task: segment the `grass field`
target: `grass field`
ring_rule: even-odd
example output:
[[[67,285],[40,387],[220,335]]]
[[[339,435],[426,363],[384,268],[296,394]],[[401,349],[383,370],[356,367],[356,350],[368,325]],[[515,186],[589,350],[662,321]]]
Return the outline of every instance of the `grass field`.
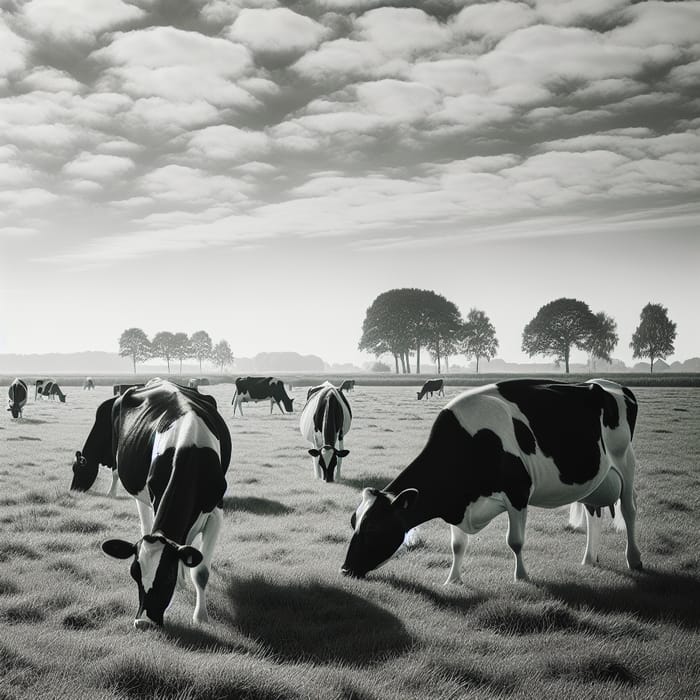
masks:
[[[530,510],[524,556],[531,582],[512,583],[512,556],[505,543],[505,515],[471,539],[463,570],[464,587],[442,587],[450,562],[448,525],[438,520],[423,527],[423,544],[399,555],[363,581],[345,579],[338,573],[351,532],[349,522],[363,486],[384,486],[422,447],[436,412],[458,390],[449,388],[445,399],[417,402],[412,387],[360,387],[350,396],[354,417],[341,483],[327,484],[312,479],[312,464],[297,426],[305,389],[296,389],[296,415],[270,415],[267,404],[244,405],[245,417],[231,418],[231,385],[202,388],[216,397],[233,435],[233,457],[225,500],[225,525],[217,547],[209,590],[210,625],[196,629],[190,622],[195,595],[191,588],[177,590],[162,631],[143,633],[131,628],[138,597],[126,564],[103,556],[98,545],[107,537],[139,538],[137,511],[122,489],[117,499],[108,499],[109,473],[104,469],[91,493],[69,494],[72,454],[83,446],[98,404],[112,394],[104,385],[93,392],[70,389],[67,403],[29,401],[22,420],[0,419],[0,698],[309,698],[370,700],[388,698],[700,698],[700,533],[698,513],[700,506],[700,388],[635,388],[641,406],[635,441],[638,463],[638,536],[646,572],[630,573],[624,563],[624,534],[605,528],[599,568],[580,567],[586,535],[566,530],[567,510]]]

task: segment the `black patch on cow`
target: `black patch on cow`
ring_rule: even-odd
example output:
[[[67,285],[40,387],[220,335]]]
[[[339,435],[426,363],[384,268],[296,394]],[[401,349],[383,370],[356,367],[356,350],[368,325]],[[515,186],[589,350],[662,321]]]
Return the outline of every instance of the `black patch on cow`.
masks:
[[[444,379],[435,379],[426,381],[418,394],[418,400],[424,396],[428,393],[438,392],[443,389],[444,383]]]
[[[513,418],[513,426],[516,439],[522,452],[526,454],[534,454],[536,451],[536,443],[535,438],[532,432],[525,423],[517,419]]]
[[[481,497],[503,492],[515,508],[522,509],[527,505],[532,484],[530,476],[520,458],[505,451],[501,439],[491,430],[483,429],[470,436],[450,409],[444,409],[438,414],[425,447],[418,457],[394,480],[384,490],[396,495],[407,488],[416,488],[419,494],[411,513],[409,525],[439,517],[456,526],[463,520],[466,507]]]
[[[622,390],[623,391],[626,408],[627,421],[630,431],[630,437],[633,437],[636,424],[638,410],[638,406],[636,398],[632,391],[628,387],[623,387]]]
[[[609,427],[617,426],[620,422],[614,397],[596,384],[570,384],[549,382],[541,380],[510,380],[501,382],[496,385],[501,396],[516,405],[527,418],[540,450],[554,461],[563,484],[581,484],[590,480],[598,473],[600,462],[601,426],[601,411],[605,414],[604,420]]]

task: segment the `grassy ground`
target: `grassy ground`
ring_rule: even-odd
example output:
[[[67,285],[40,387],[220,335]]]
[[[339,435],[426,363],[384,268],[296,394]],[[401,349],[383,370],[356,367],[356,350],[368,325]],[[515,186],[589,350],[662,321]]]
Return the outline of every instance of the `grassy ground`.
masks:
[[[0,427],[0,698],[318,698],[331,699],[541,697],[688,698],[700,696],[700,613],[699,456],[700,389],[636,388],[641,411],[635,441],[638,460],[639,536],[646,572],[631,573],[625,568],[623,535],[608,528],[604,534],[599,568],[580,568],[586,536],[566,530],[567,510],[531,510],[524,554],[532,582],[512,584],[512,558],[504,542],[506,522],[503,516],[470,541],[462,587],[442,587],[450,563],[448,526],[438,520],[425,526],[422,546],[397,556],[363,581],[347,580],[338,574],[350,533],[349,519],[364,485],[384,485],[420,450],[436,412],[457,390],[448,388],[445,399],[417,402],[411,387],[359,387],[350,397],[355,416],[340,484],[315,482],[296,416],[270,415],[266,404],[244,405],[245,417],[231,418],[231,386],[219,385],[202,389],[215,395],[232,431],[234,453],[225,505],[225,526],[217,548],[209,590],[212,624],[196,629],[190,622],[194,598],[192,589],[178,590],[161,632],[139,633],[131,628],[137,594],[125,563],[103,557],[98,546],[105,537],[138,538],[138,520],[133,502],[121,492],[116,500],[105,498],[109,479],[105,469],[90,494],[68,494],[72,454],[83,445],[98,404],[112,393],[106,386],[93,392],[71,391],[67,403],[28,401],[23,422],[5,415]],[[296,405],[303,404],[304,391],[298,388]]]

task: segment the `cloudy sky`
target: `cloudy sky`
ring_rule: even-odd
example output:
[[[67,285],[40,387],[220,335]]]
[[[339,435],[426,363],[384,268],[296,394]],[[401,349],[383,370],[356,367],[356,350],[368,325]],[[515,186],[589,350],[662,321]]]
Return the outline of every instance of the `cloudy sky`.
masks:
[[[505,360],[526,360],[520,349],[522,328],[543,304],[563,295],[578,298],[616,318],[621,341],[613,355],[631,363],[630,337],[647,302],[663,303],[678,326],[675,360],[700,355],[700,274],[700,2],[628,2],[624,0],[529,0],[525,2],[330,0],[279,2],[275,0],[0,0],[0,352],[115,351],[121,330],[136,325],[147,332],[208,330],[215,341],[225,337],[239,357],[277,349],[316,354],[331,362],[368,360],[357,349],[364,313],[376,295],[392,287],[412,286],[436,290],[467,310],[482,308],[495,324]]]

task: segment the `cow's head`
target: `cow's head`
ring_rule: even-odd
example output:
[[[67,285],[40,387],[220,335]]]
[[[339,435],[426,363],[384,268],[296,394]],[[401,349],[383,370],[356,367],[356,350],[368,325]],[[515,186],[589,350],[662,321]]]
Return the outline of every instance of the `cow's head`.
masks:
[[[293,405],[294,399],[289,397],[285,392],[281,400],[287,413],[293,413]]]
[[[20,414],[20,408],[19,403],[10,400],[7,410],[10,411],[13,418],[18,418]]]
[[[314,448],[307,450],[314,459],[318,459],[318,464],[321,469],[324,481],[330,483],[334,481],[335,470],[339,463],[339,459],[341,460],[349,454],[349,450],[345,449],[339,450],[333,446],[329,445],[325,445],[320,449]]]
[[[66,394],[60,393],[59,392],[58,396],[61,403],[65,403],[66,401]]]
[[[418,490],[409,488],[394,496],[390,493],[372,488],[364,488],[362,495],[362,501],[351,517],[351,525],[354,530],[341,571],[345,575],[362,578],[370,571],[383,564],[398,550],[404,539],[405,534],[410,528],[406,520],[406,512],[414,503],[418,495]]]
[[[113,539],[103,542],[102,549],[107,555],[119,559],[134,558],[130,568],[130,572],[138,587],[139,601],[138,611],[133,626],[138,629],[145,629],[153,625],[162,626],[164,614],[172,599],[177,579],[179,562],[188,567],[194,567],[201,563],[203,557],[200,551],[193,547],[180,545],[161,535],[146,535],[140,540],[133,544],[124,540]]]
[[[422,397],[424,392],[420,391],[418,392],[417,393],[417,398],[419,401]]]
[[[97,460],[91,460],[89,463],[87,459],[80,451],[76,451],[74,461],[72,467],[73,475],[70,490],[85,491],[89,490],[94,483],[98,474],[99,464]]]

